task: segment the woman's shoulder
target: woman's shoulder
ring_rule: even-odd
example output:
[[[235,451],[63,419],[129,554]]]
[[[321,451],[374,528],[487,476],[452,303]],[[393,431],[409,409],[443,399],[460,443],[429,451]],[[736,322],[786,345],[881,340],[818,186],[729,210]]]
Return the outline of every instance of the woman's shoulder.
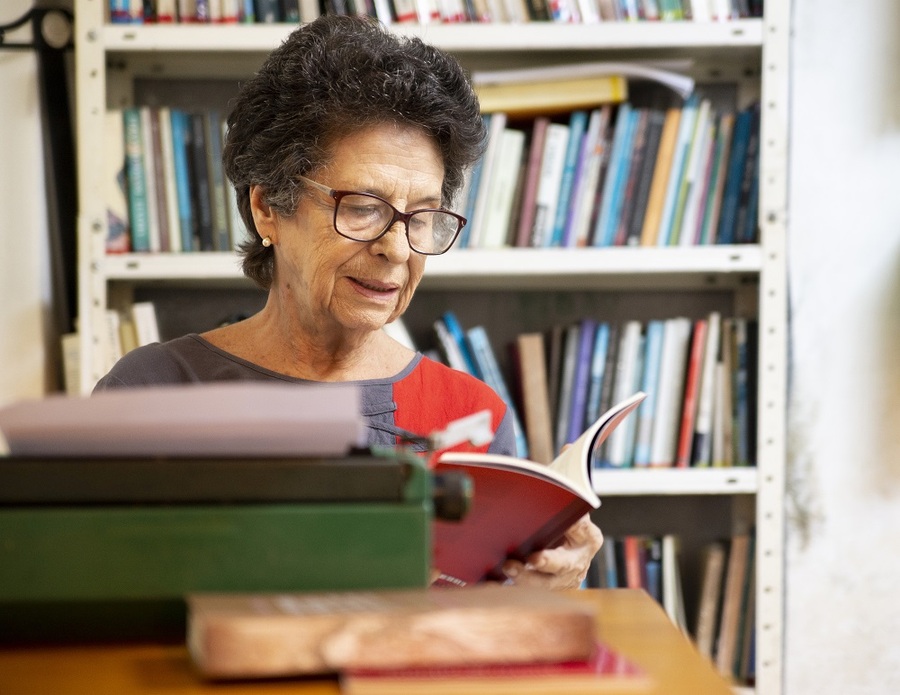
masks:
[[[159,384],[182,383],[189,380],[185,378],[183,367],[186,356],[196,349],[195,336],[187,335],[166,342],[152,343],[140,346],[128,352],[117,361],[106,375],[100,379],[94,389],[96,391],[118,388]]]

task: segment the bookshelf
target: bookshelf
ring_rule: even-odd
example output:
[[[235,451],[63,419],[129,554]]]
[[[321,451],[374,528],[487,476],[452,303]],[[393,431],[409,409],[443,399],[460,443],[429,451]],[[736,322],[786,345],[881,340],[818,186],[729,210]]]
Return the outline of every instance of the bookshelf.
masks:
[[[676,62],[700,81],[737,83],[739,95],[754,94],[761,102],[759,244],[655,248],[457,250],[431,260],[407,320],[414,335],[425,336],[433,319],[446,309],[457,308],[469,324],[490,319],[492,340],[500,347],[524,329],[536,330],[554,320],[574,320],[599,299],[614,318],[648,317],[662,305],[668,315],[686,313],[698,316],[713,308],[758,318],[757,467],[751,469],[603,471],[595,483],[604,501],[602,520],[620,509],[623,527],[647,508],[654,529],[665,528],[669,510],[695,515],[715,527],[739,521],[756,526],[756,685],[749,692],[778,695],[782,690],[785,421],[786,361],[786,211],[789,29],[789,0],[767,0],[764,18],[724,22],[635,22],[559,25],[551,23],[397,26],[395,32],[415,34],[457,54],[466,68],[483,70],[595,60],[655,59]],[[241,277],[237,257],[227,252],[106,255],[103,183],[97,155],[104,149],[103,111],[166,93],[166,82],[232,82],[249,74],[292,28],[288,25],[203,26],[191,25],[145,26],[104,24],[105,0],[76,0],[76,98],[79,199],[78,237],[81,390],[87,392],[105,370],[102,339],[105,309],[157,290],[170,298],[169,306],[187,293],[254,294],[250,282]]]

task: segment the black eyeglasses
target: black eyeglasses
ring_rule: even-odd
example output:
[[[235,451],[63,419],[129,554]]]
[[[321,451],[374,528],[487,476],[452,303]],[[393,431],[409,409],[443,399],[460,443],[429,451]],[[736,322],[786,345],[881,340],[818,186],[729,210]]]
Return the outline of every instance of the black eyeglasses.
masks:
[[[372,242],[382,237],[398,220],[404,223],[408,242],[411,250],[424,255],[440,255],[449,250],[467,221],[463,216],[443,209],[424,209],[402,212],[385,200],[373,194],[333,189],[298,174],[299,179],[330,196],[335,202],[333,224],[335,231],[345,238],[360,242]]]

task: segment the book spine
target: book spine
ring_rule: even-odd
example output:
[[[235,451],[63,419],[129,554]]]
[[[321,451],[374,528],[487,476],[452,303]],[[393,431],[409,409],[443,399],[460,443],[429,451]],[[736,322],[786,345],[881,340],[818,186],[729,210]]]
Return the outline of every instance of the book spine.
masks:
[[[214,249],[220,251],[229,251],[232,247],[228,226],[228,210],[226,200],[225,179],[223,171],[222,154],[222,135],[221,114],[216,110],[210,110],[204,113],[204,135],[206,142],[207,168],[210,190],[210,205],[212,214]]]
[[[600,207],[596,223],[592,233],[592,246],[608,246],[611,241],[609,229],[611,228],[614,212],[620,201],[620,172],[623,167],[627,149],[630,145],[629,140],[630,135],[632,106],[627,103],[623,103],[618,110],[609,162],[604,183]]]
[[[154,184],[159,242],[159,251],[166,252],[171,251],[169,222],[169,206],[164,154],[160,121],[161,115],[159,108],[152,107],[148,110],[151,139]]]
[[[706,348],[708,325],[706,319],[699,319],[694,322],[686,374],[681,421],[675,463],[676,467],[685,468],[690,466],[697,410],[698,393],[704,360],[704,352]]]
[[[112,110],[105,113],[105,131],[107,136],[104,141],[104,196],[106,208],[107,233],[105,243],[106,253],[124,253],[129,251],[131,243],[130,238],[127,168],[125,149],[124,122],[122,111]]]
[[[582,143],[587,126],[588,114],[583,110],[576,110],[570,115],[569,124],[569,135],[563,157],[563,164],[552,231],[547,245],[554,247],[562,246],[566,223],[570,208],[575,175]]]
[[[185,251],[194,251],[197,247],[194,237],[194,208],[191,193],[191,177],[188,153],[190,138],[186,112],[175,109],[171,109],[170,116],[172,129],[173,149],[173,158],[177,195],[181,249]]]
[[[141,118],[139,108],[129,107],[122,111],[128,188],[129,222],[131,233],[131,249],[135,252],[148,252],[150,248],[150,228],[146,180],[143,152],[143,141],[141,129]]]
[[[555,214],[564,166],[566,149],[569,137],[569,126],[565,124],[551,123],[547,131],[535,206],[535,213],[532,228],[531,247],[546,247],[552,238]]]
[[[663,320],[649,320],[646,329],[644,366],[641,389],[648,395],[637,410],[637,429],[634,458],[634,467],[645,467],[650,465],[652,436],[659,384],[659,380],[665,324]]]
[[[735,244],[735,228],[740,197],[740,190],[750,136],[752,117],[751,111],[745,109],[738,114],[735,124],[730,151],[727,176],[724,186],[719,223],[716,238],[716,242],[720,244]]]
[[[538,184],[540,179],[541,166],[547,129],[550,123],[550,119],[546,117],[536,117],[532,126],[528,160],[521,199],[521,209],[517,228],[515,246],[520,247],[526,247],[530,245],[532,228],[534,220]]]
[[[665,118],[665,113],[656,109],[649,111],[644,151],[635,186],[633,208],[625,232],[625,244],[631,246],[642,245],[642,230],[649,202],[650,191]]]
[[[572,388],[572,402],[566,441],[571,442],[575,441],[589,423],[586,419],[587,395],[589,388],[592,351],[594,346],[597,322],[591,318],[586,318],[581,321],[579,331],[579,337]]]
[[[680,127],[681,108],[671,108],[667,110],[653,173],[643,224],[641,230],[641,246],[656,246],[658,242],[659,231],[668,183],[671,171],[675,145]]]
[[[174,154],[174,143],[172,130],[171,111],[169,107],[159,107],[159,122],[161,157],[164,185],[166,193],[166,224],[169,231],[168,236],[169,248],[170,252],[180,252],[182,248],[180,225],[178,196]]]
[[[691,143],[696,123],[699,104],[693,97],[683,106],[679,126],[679,130],[674,149],[671,169],[668,181],[657,240],[657,246],[668,246],[672,244],[672,232],[676,217],[689,156]]]
[[[205,134],[205,117],[203,113],[193,113],[188,115],[191,133],[191,157],[192,191],[193,201],[196,205],[195,225],[200,251],[210,251],[214,250],[212,209],[210,191],[210,182],[207,165],[207,146]]]

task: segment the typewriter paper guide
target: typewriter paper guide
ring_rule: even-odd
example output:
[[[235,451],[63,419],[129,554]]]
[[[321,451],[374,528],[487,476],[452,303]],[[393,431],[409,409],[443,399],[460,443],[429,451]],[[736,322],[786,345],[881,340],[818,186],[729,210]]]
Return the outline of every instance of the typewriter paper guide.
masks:
[[[90,397],[51,396],[42,400],[22,402],[0,409],[0,431],[12,456],[219,456],[223,457],[258,456],[341,456],[365,442],[365,424],[360,414],[360,395],[356,386],[344,384],[323,384],[309,385],[238,382],[133,388],[100,392]]]

